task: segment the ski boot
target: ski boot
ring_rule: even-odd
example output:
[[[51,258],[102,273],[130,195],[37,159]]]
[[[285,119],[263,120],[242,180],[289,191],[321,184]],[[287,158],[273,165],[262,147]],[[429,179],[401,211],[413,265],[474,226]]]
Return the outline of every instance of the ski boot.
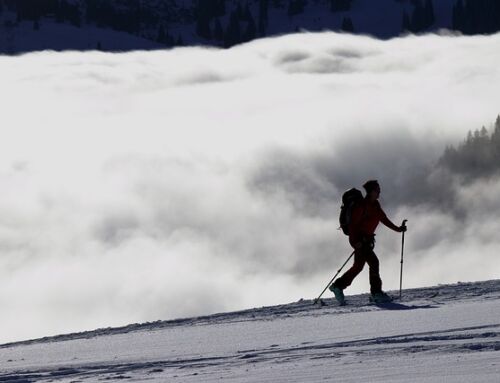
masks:
[[[334,293],[335,297],[338,302],[340,306],[344,306],[346,304],[344,294],[343,295],[343,290],[338,287],[337,287],[332,284],[329,288],[330,291]]]
[[[389,295],[382,291],[380,292],[378,292],[371,295],[370,300],[371,302],[378,303],[388,303],[393,301],[393,298],[389,296]]]

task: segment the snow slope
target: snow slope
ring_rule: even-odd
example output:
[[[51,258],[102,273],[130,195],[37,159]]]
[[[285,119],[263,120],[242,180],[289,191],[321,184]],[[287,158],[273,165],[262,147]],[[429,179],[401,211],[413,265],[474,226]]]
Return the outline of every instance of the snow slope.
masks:
[[[98,330],[0,346],[0,381],[24,382],[33,381],[86,382],[102,380],[213,382],[222,380],[242,382],[314,382],[319,381],[360,382],[499,382],[500,371],[500,280],[450,285],[404,291],[403,301],[380,307],[368,304],[366,295],[348,296],[349,306],[339,307],[329,298],[324,307],[312,306],[310,299],[291,304],[181,320],[130,325],[126,327]]]

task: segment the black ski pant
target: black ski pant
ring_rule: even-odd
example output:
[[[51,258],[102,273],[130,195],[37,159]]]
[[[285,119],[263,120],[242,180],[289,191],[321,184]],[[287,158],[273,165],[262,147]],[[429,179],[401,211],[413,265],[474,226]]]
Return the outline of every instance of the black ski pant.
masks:
[[[343,289],[351,285],[352,282],[359,273],[363,270],[365,263],[367,263],[369,267],[369,277],[371,294],[374,294],[382,291],[382,281],[379,272],[379,261],[373,250],[373,244],[364,243],[362,248],[355,250],[354,259],[354,263],[350,269],[334,282],[334,286]]]

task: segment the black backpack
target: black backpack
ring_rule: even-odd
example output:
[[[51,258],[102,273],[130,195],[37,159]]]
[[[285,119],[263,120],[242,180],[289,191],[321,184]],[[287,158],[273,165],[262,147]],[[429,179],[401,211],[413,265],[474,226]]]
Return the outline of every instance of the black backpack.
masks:
[[[345,192],[342,196],[342,204],[339,219],[340,227],[345,235],[349,235],[349,225],[351,221],[351,218],[353,207],[360,202],[363,198],[362,192],[355,188],[351,188]]]

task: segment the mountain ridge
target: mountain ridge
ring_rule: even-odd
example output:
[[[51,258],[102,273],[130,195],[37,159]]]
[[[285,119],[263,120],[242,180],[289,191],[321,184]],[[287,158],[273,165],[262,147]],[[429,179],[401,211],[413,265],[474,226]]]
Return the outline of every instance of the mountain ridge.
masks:
[[[368,35],[383,39],[396,37],[411,33],[418,34],[448,30],[466,34],[494,33],[500,30],[500,4],[484,0],[464,3],[460,0],[376,0],[146,0],[125,1],[77,0],[1,0],[0,5],[0,30],[4,38],[0,40],[0,52],[10,54],[44,50],[90,50],[119,51],[141,49],[163,49],[176,46],[208,45],[226,48],[260,38],[302,31],[318,32],[328,30]]]

